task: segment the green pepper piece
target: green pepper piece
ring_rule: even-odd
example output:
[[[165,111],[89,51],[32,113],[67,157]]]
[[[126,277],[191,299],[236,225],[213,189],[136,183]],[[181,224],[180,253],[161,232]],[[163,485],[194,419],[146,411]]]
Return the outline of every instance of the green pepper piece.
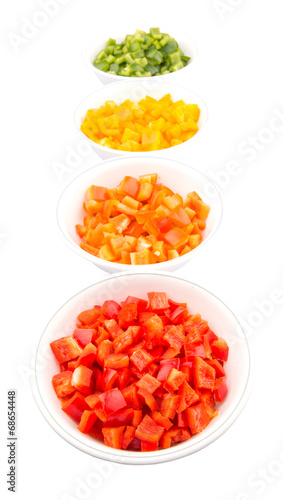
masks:
[[[134,52],[135,52],[141,49],[141,43],[140,45],[139,41],[133,41],[130,45],[130,47],[129,48],[131,53]]]
[[[135,41],[144,42],[144,38],[142,34],[140,33],[143,33],[138,31],[140,30],[137,30],[134,36],[134,39]]]
[[[182,62],[180,61],[170,67],[170,69],[172,72],[182,69],[184,67]]]
[[[163,36],[159,42],[161,46],[162,47],[163,47],[167,44],[170,39],[170,36],[166,34],[166,35]]]
[[[158,51],[161,47],[161,46],[158,40],[154,40],[153,44]]]
[[[158,71],[157,67],[149,63],[144,67],[146,68],[144,68],[147,72],[148,70],[151,74],[152,75],[153,75],[158,72]]]
[[[186,63],[188,63],[189,62],[191,58],[187,56],[183,55],[181,55],[181,60]]]
[[[143,67],[145,67],[146,66],[148,62],[147,58],[143,57],[144,58],[137,58],[133,61],[136,63],[142,66]]]
[[[107,47],[112,46],[116,46],[116,40],[111,38],[110,37],[106,45]]]
[[[127,45],[129,47],[133,39],[133,36],[131,35],[126,35],[125,41],[125,45]]]
[[[157,63],[161,63],[163,59],[163,57],[162,53],[158,51],[154,48],[155,49],[149,50],[146,53],[147,58],[156,61]]]
[[[144,40],[144,44],[147,45],[147,49],[153,42],[153,38],[150,36],[146,34],[147,35],[143,35]]]
[[[109,69],[109,65],[106,60],[102,60],[104,61],[100,61],[96,63],[94,63],[94,66],[98,69],[102,71],[107,72]]]
[[[122,69],[120,70],[118,74],[122,76],[131,76],[131,72],[129,68],[129,65],[127,65]]]
[[[124,54],[122,55],[118,57],[117,57],[115,62],[119,65],[124,62],[125,62],[125,56]]]
[[[150,28],[150,33],[153,39],[161,39],[162,37],[161,33],[160,32],[160,28]]]
[[[115,62],[115,57],[112,55],[108,55],[106,59],[105,60],[110,64],[114,62]]]
[[[109,72],[112,71],[110,72],[117,73],[119,70],[119,65],[115,62],[111,64],[110,65]]]
[[[114,53],[115,47],[116,46],[109,46],[105,48],[105,51],[107,55],[110,55]]]
[[[128,52],[127,52],[124,57],[125,60],[128,64],[129,62],[129,64],[134,62],[134,60],[130,53]]]
[[[101,50],[97,56],[96,57],[95,61],[100,61],[104,59],[107,55],[104,50]]]
[[[139,51],[132,52],[131,55],[134,59],[139,58],[143,58],[145,54],[145,51],[143,50],[137,50]]]
[[[143,67],[140,65],[136,63],[131,63],[133,64],[129,64],[129,68],[131,72],[143,71]]]

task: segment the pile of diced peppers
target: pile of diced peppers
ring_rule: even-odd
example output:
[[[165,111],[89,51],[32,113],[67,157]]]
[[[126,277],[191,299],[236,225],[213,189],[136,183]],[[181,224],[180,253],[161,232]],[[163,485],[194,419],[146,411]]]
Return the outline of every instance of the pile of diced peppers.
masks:
[[[81,239],[80,247],[89,253],[104,260],[124,264],[143,265],[164,262],[186,254],[198,246],[202,240],[202,233],[206,226],[206,222],[210,208],[195,191],[189,192],[185,199],[167,187],[158,182],[157,173],[141,176],[137,179],[127,175],[116,188],[111,189],[101,186],[91,186],[87,189],[84,205],[86,212],[83,224],[76,224],[76,230]]]
[[[53,341],[50,346],[60,366],[60,372],[53,376],[52,383],[57,396],[61,401],[63,411],[77,422],[80,431],[102,441],[112,448],[136,451],[154,451],[174,445],[202,432],[218,413],[216,404],[222,402],[227,392],[225,368],[229,349],[226,341],[211,330],[207,322],[198,314],[190,314],[185,303],[174,302],[163,292],[148,292],[148,300],[130,296],[120,304],[113,300],[106,300],[102,306],[95,305],[92,309],[85,310],[78,315],[77,326],[72,335]]]
[[[175,39],[165,33],[160,33],[160,28],[150,28],[149,33],[139,30],[136,31],[134,35],[127,35],[124,41],[118,44],[114,39],[110,38],[107,43],[106,47],[100,51],[93,63],[96,68],[102,71],[115,75],[130,77],[148,77],[162,75],[182,69],[190,61],[190,57],[184,55]]]
[[[127,99],[118,105],[113,101],[106,101],[104,105],[96,109],[88,109],[81,126],[81,131],[91,140],[102,146],[123,151],[146,152],[169,148],[183,143],[191,138],[197,133],[200,110],[197,104],[186,104],[183,100],[173,101],[170,94],[166,94],[158,100],[147,95],[137,103]]]

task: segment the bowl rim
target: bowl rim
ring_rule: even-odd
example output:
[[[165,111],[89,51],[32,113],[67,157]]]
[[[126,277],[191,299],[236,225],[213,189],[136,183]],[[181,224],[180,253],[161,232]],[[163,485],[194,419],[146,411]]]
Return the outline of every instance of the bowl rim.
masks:
[[[53,315],[45,327],[38,342],[34,359],[34,377],[32,377],[32,390],[34,398],[43,416],[56,433],[70,444],[81,451],[96,458],[127,465],[145,465],[162,463],[179,459],[199,451],[218,439],[224,434],[240,415],[246,404],[249,397],[253,382],[253,373],[251,361],[251,355],[247,337],[238,319],[231,309],[217,296],[202,286],[198,284],[166,272],[148,272],[147,275],[155,275],[166,276],[175,280],[184,282],[197,288],[207,294],[220,303],[222,307],[227,310],[239,327],[248,357],[247,368],[247,377],[241,393],[241,397],[234,409],[217,429],[207,436],[195,443],[181,449],[177,446],[172,447],[167,450],[162,450],[162,455],[156,455],[156,452],[137,452],[136,456],[127,456],[127,450],[115,450],[116,453],[111,453],[112,448],[101,450],[97,450],[89,445],[81,442],[73,436],[57,422],[50,412],[45,403],[40,392],[37,376],[37,358],[40,357],[40,350],[41,342],[50,325],[57,315],[69,302],[97,285],[113,279],[128,276],[139,276],[139,273],[118,273],[107,276],[81,290],[68,299]]]
[[[74,114],[74,126],[77,132],[79,132],[89,143],[100,157],[99,151],[102,154],[101,159],[106,151],[116,157],[128,156],[127,153],[132,156],[138,156],[141,154],[145,157],[152,155],[154,152],[158,153],[162,151],[175,151],[177,147],[179,152],[180,150],[185,148],[189,142],[199,137],[200,134],[207,124],[209,117],[208,108],[202,97],[188,87],[177,83],[158,80],[159,76],[153,82],[151,77],[135,79],[132,83],[130,78],[125,81],[119,81],[102,86],[93,91],[83,98],[76,107]],[[161,86],[168,86],[178,90],[182,90],[185,92],[189,92],[201,102],[201,106],[200,111],[203,111],[205,116],[205,120],[202,126],[198,130],[194,136],[180,144],[164,149],[160,149],[156,151],[142,152],[129,152],[112,148],[108,148],[93,141],[82,132],[78,123],[79,110],[82,106],[83,102],[95,95],[110,89],[111,93],[111,88],[125,85],[133,88],[139,81],[141,85],[149,81],[157,85],[155,86],[157,87],[145,89],[150,95],[151,90],[155,90]],[[109,99],[111,100],[111,95]]]
[[[174,163],[191,171],[199,176],[202,176],[204,181],[212,185],[217,196],[215,198],[219,204],[220,212],[215,227],[210,233],[206,239],[202,241],[200,245],[193,249],[187,254],[178,257],[172,261],[169,260],[153,264],[147,264],[139,266],[135,266],[129,264],[125,264],[106,261],[103,262],[104,267],[111,269],[118,269],[114,272],[131,272],[132,269],[138,268],[137,272],[146,272],[150,270],[162,271],[172,267],[171,263],[181,263],[180,268],[187,263],[189,254],[189,259],[195,256],[212,237],[216,232],[220,225],[223,215],[223,202],[218,188],[214,182],[205,174],[197,169],[175,159],[158,157],[151,157],[147,156],[146,159],[149,163],[158,160],[166,162]],[[118,162],[125,160],[130,163],[132,159],[137,160],[145,161],[145,158],[141,155],[137,156],[128,156],[112,158],[108,160],[102,161],[100,163],[85,170],[72,179],[64,188],[57,202],[56,213],[57,225],[60,230],[60,234],[67,246],[80,256],[91,262],[99,267],[99,263],[103,260],[83,250],[75,243],[71,237],[68,237],[63,228],[62,220],[65,214],[62,210],[61,204],[69,188],[83,176],[92,170],[99,168],[102,169],[108,164]]]
[[[107,75],[107,77],[114,82],[118,82],[121,78],[126,79],[130,79],[134,81],[142,80],[161,77],[168,77],[177,72],[173,72],[165,75],[152,76],[148,77],[130,77],[118,75],[113,75],[110,73],[101,71],[93,65],[90,61],[87,55],[90,50],[103,42],[102,37],[92,37],[88,43],[82,53],[82,58],[84,62],[88,68],[94,70],[95,74]],[[194,39],[188,36],[182,31],[181,33],[178,29],[178,37],[174,37],[179,45],[179,39],[177,39],[180,34],[181,45],[183,40],[187,42],[192,48],[194,54],[188,64],[179,70],[178,72],[186,69],[193,64],[198,55],[198,47]],[[171,36],[169,27],[163,27],[164,29],[159,28],[161,32],[166,32]],[[121,30],[127,31],[129,27],[122,26]],[[174,25],[170,30],[175,31]],[[126,36],[125,34],[123,40],[124,40]],[[118,38],[115,34],[114,35]],[[106,44],[106,37],[105,42]]]

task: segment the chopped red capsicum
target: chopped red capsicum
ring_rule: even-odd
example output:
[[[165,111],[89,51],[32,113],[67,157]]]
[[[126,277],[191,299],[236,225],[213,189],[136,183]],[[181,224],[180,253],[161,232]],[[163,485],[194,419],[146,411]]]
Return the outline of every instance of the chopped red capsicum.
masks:
[[[163,292],[148,292],[148,300],[130,296],[120,303],[109,299],[101,306],[97,305],[80,313],[73,335],[53,341],[50,346],[59,364],[58,373],[53,376],[52,383],[57,397],[61,399],[63,411],[78,422],[78,430],[102,441],[108,446],[118,449],[147,452],[153,452],[161,448],[166,449],[203,431],[212,419],[218,416],[218,408],[228,392],[225,365],[229,352],[227,342],[213,332],[206,321],[198,314],[190,314],[185,303],[174,302]],[[94,215],[93,228],[101,223]],[[133,185],[130,177],[129,184],[132,190]],[[104,196],[102,187],[100,196]],[[182,216],[176,209],[176,214]]]

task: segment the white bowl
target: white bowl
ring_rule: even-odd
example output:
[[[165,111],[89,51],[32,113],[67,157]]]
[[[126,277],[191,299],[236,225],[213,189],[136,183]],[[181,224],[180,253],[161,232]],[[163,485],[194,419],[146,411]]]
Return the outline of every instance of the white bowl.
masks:
[[[80,292],[63,305],[50,321],[43,333],[38,345],[35,362],[35,378],[33,386],[34,395],[41,411],[48,422],[57,433],[72,445],[84,452],[98,458],[126,464],[148,464],[164,462],[183,457],[198,451],[216,440],[229,428],[239,415],[248,399],[251,384],[250,369],[250,355],[246,337],[237,319],[224,303],[208,291],[197,285],[171,275],[162,273],[126,274],[121,273],[107,278]],[[71,335],[75,327],[76,316],[83,310],[110,299],[120,302],[129,295],[146,298],[149,291],[165,291],[169,297],[176,301],[182,302],[186,301],[191,314],[200,313],[208,323],[211,329],[227,340],[230,349],[228,361],[225,365],[227,380],[228,392],[226,397],[219,407],[219,413],[199,435],[195,435],[189,440],[176,445],[170,448],[151,452],[138,452],[113,449],[106,446],[102,442],[80,432],[77,428],[77,424],[61,410],[60,402],[56,396],[51,383],[52,378],[58,371],[58,364],[52,353],[49,345],[52,341],[61,337]]]
[[[156,270],[174,271],[188,262],[214,234],[220,222],[222,214],[222,204],[220,196],[215,186],[205,175],[185,164],[168,159],[144,157],[127,157],[107,161],[84,172],[69,183],[63,192],[59,200],[57,210],[57,217],[60,229],[65,241],[72,250],[82,257],[86,258],[100,268],[109,273],[131,271],[146,272]],[[93,184],[110,188],[116,187],[126,175],[138,178],[138,176],[157,172],[159,181],[184,197],[194,189],[204,201],[209,204],[211,208],[207,221],[207,226],[203,233],[203,240],[200,245],[185,255],[172,260],[160,263],[145,265],[129,265],[106,261],[100,258],[96,257],[81,249],[79,245],[81,240],[76,231],[75,225],[83,223],[83,218],[86,213],[83,208],[83,202],[85,197],[86,189]]]
[[[77,129],[89,143],[101,158],[106,159],[117,157],[132,155],[155,156],[159,156],[161,150],[163,156],[177,158],[185,154],[190,145],[198,139],[207,121],[208,117],[207,108],[203,100],[193,92],[185,87],[171,83],[165,83],[157,78],[148,78],[131,81],[133,79],[129,78],[125,81],[116,83],[102,87],[84,98],[78,106],[75,113],[75,125]],[[169,93],[174,102],[183,99],[186,104],[198,104],[200,111],[200,116],[198,122],[198,132],[190,139],[179,145],[165,149],[149,152],[129,152],[113,149],[97,144],[86,136],[80,129],[86,114],[89,109],[101,107],[108,100],[113,100],[117,105],[121,104],[124,100],[129,99],[135,103],[147,96],[158,99]]]
[[[137,28],[127,28],[125,29],[120,29],[114,32],[104,39],[96,38],[90,42],[83,55],[83,58],[88,67],[93,70],[100,80],[104,85],[121,81],[130,80],[135,81],[148,78],[161,79],[162,82],[171,80],[173,74],[176,79],[176,75],[181,78],[185,78],[192,64],[195,60],[197,53],[197,47],[195,43],[192,39],[188,38],[186,34],[178,32],[180,30],[172,30],[171,28],[165,29],[161,29],[160,32],[167,33],[177,41],[179,47],[183,51],[184,55],[191,58],[188,64],[178,71],[155,77],[128,77],[110,74],[97,69],[93,64],[93,62],[100,51],[106,47],[107,42],[110,37],[115,39],[117,43],[121,43],[125,38],[127,34],[133,35]],[[149,33],[149,28],[138,28]]]

